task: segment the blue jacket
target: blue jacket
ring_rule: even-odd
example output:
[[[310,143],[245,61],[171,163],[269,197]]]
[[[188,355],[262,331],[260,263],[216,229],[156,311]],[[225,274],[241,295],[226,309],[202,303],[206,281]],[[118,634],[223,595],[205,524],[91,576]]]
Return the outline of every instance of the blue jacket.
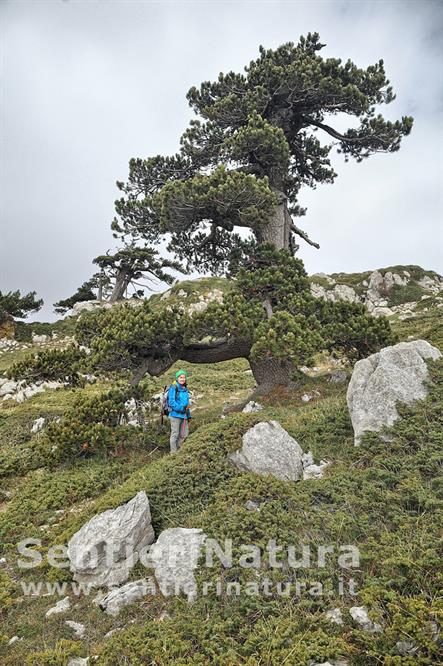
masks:
[[[186,386],[181,386],[178,382],[174,381],[171,386],[168,393],[168,403],[171,410],[168,415],[173,417],[184,418],[189,404],[189,394]],[[188,417],[190,416],[190,412],[188,412]],[[178,391],[175,390],[178,386]]]

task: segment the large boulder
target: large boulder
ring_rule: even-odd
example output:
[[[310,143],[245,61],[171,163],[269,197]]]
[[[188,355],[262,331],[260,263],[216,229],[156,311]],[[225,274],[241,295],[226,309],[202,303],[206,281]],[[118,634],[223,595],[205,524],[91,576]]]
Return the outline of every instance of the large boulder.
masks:
[[[82,527],[68,542],[68,555],[70,562],[70,569],[76,581],[89,583],[95,587],[119,585],[127,580],[130,570],[138,560],[142,551],[153,542],[155,537],[152,525],[149,502],[145,492],[141,491],[137,493],[133,499],[115,509],[108,510],[95,516]]]
[[[386,348],[356,363],[347,389],[347,403],[355,435],[354,444],[359,446],[362,434],[366,431],[380,431],[384,425],[391,426],[399,416],[396,407],[396,401],[408,404],[427,396],[427,389],[424,382],[429,376],[426,359],[437,359],[441,357],[440,351],[423,339],[409,342],[402,342]]]
[[[244,434],[242,440],[242,448],[227,456],[240,470],[253,472],[262,475],[272,475],[283,480],[297,481],[303,477],[303,464],[302,460],[303,452],[299,445],[276,420],[258,422]]]
[[[185,593],[189,602],[196,598],[197,592],[196,582],[194,576],[194,571],[197,565],[201,550],[207,536],[200,528],[170,528],[161,532],[157,541],[149,550],[146,565],[154,568],[155,577],[164,596],[178,595],[181,591]]]

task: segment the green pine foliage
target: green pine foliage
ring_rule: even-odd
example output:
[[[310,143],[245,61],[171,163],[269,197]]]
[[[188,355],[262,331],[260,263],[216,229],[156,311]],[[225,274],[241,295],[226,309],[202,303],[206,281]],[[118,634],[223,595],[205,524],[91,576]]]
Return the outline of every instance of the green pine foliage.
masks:
[[[27,382],[44,381],[58,381],[67,382],[74,386],[79,386],[84,385],[84,380],[79,371],[84,367],[84,363],[87,358],[86,352],[71,344],[67,349],[62,350],[52,349],[40,351],[24,360],[14,364],[7,370],[7,376],[16,380],[26,380]]]

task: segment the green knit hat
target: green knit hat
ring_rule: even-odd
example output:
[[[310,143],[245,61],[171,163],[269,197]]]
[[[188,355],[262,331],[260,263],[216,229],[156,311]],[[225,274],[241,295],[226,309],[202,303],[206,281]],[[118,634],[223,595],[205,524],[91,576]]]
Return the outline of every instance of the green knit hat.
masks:
[[[185,375],[187,381],[188,375],[188,373],[183,369],[181,369],[177,371],[175,375],[176,380],[178,380],[178,377],[183,374]]]

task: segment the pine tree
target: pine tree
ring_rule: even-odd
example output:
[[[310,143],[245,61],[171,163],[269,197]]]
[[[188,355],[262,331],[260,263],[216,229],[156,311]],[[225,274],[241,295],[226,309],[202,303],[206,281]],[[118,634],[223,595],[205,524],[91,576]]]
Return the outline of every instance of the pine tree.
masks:
[[[148,301],[140,308],[126,308],[94,314],[78,326],[78,338],[93,348],[95,362],[103,367],[131,370],[134,384],[147,372],[158,376],[179,359],[197,362],[214,362],[237,357],[248,358],[259,388],[266,391],[279,384],[290,385],[297,377],[297,366],[310,363],[316,350],[341,350],[351,359],[360,358],[395,340],[386,318],[372,319],[362,304],[334,303],[312,298],[302,261],[293,257],[299,248],[298,239],[319,247],[294,220],[307,212],[297,203],[301,187],[334,182],[336,175],[329,160],[333,149],[358,162],[378,152],[398,152],[402,137],[410,133],[414,119],[408,117],[392,122],[375,113],[378,105],[391,103],[396,97],[385,74],[383,60],[362,70],[351,61],[322,57],[319,35],[310,33],[296,44],[288,42],[273,50],[259,46],[259,57],[244,68],[246,73],[220,73],[216,82],[207,81],[189,90],[186,97],[199,118],[193,120],[180,139],[181,150],[175,155],[130,159],[128,182],[116,182],[123,196],[115,202],[117,215],[111,225],[115,238],[119,236],[128,244],[154,246],[167,239],[166,249],[188,269],[236,277],[222,304],[212,302],[205,312],[192,317],[178,308],[153,308]],[[359,125],[341,132],[328,123],[339,114],[357,118]],[[320,137],[325,137],[330,143],[321,143]]]

